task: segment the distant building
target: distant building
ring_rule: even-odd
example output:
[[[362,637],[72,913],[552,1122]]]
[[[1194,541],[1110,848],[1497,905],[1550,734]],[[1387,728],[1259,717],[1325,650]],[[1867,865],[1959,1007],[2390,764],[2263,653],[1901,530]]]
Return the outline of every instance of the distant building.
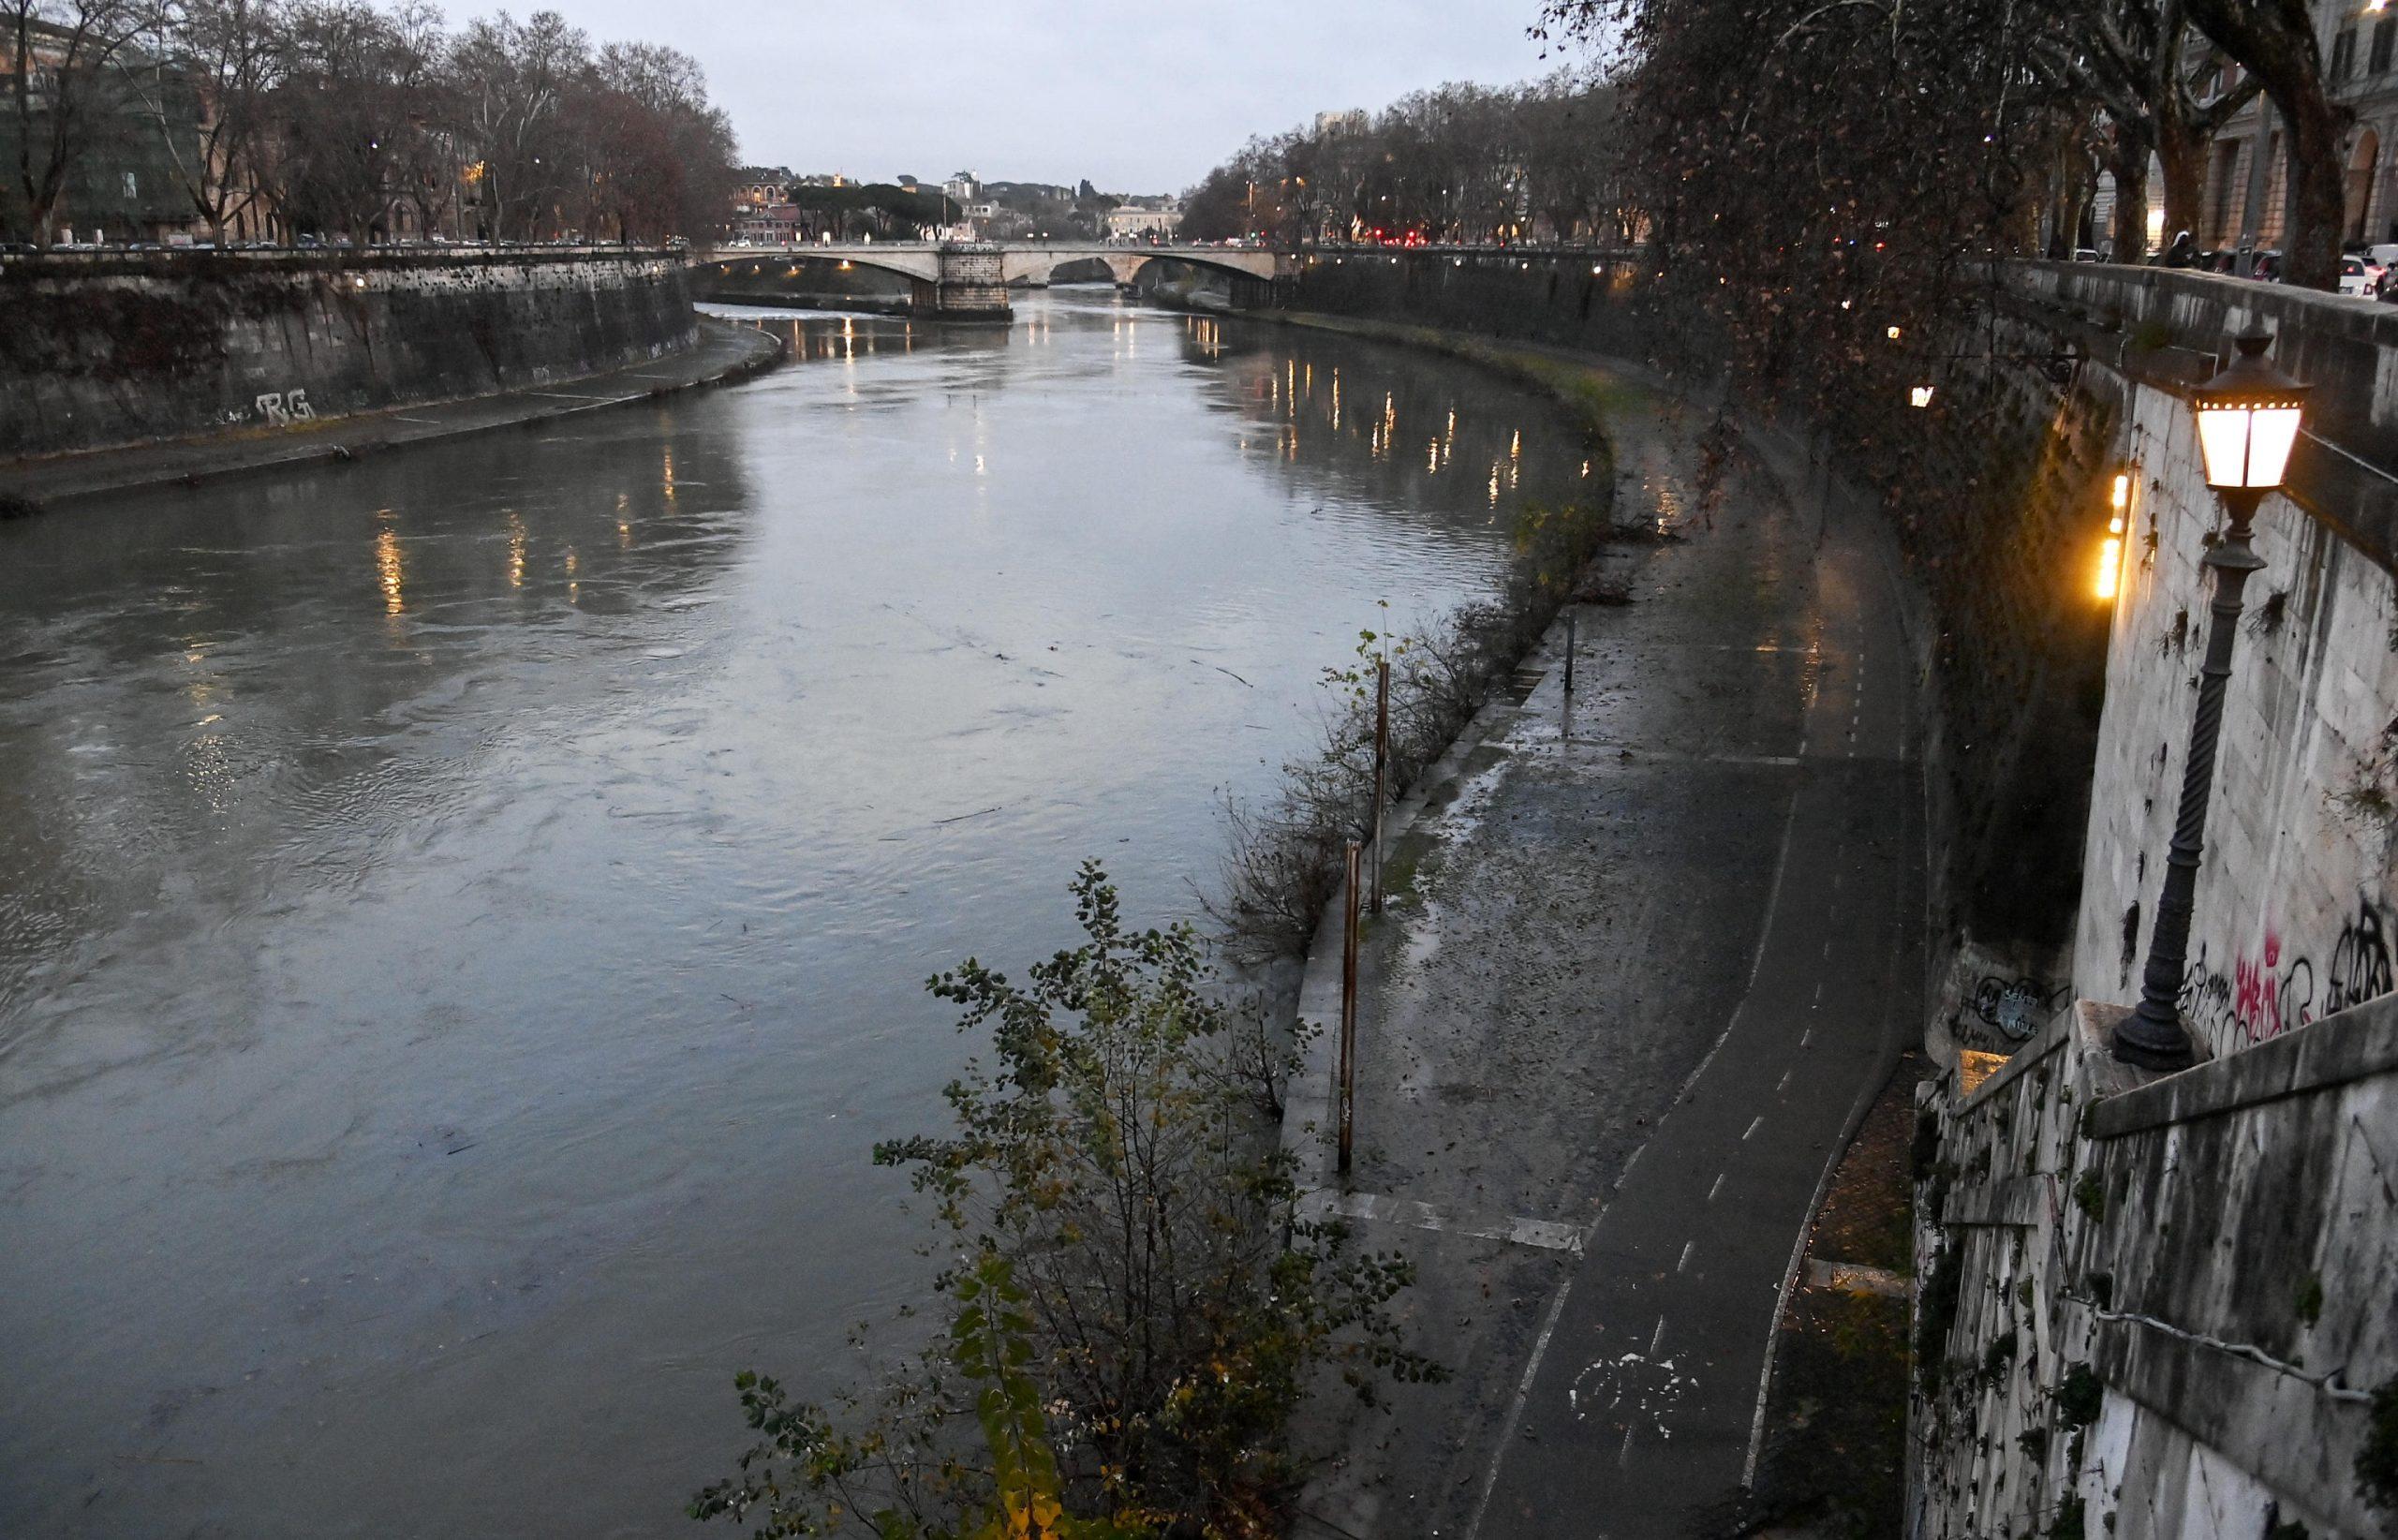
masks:
[[[764,246],[792,245],[803,240],[802,210],[786,200],[769,207],[745,212],[733,222],[731,234],[733,242]]]
[[[1366,132],[1369,126],[1369,114],[1363,110],[1353,109],[1340,111],[1319,111],[1314,120],[1316,134],[1325,137],[1359,134]]]
[[[2374,5],[2360,6],[2314,0],[2308,8],[2314,20],[2326,92],[2335,105],[2353,111],[2354,120],[2342,133],[2345,204],[2343,235],[2351,243],[2398,242],[2398,16]],[[2200,248],[2278,247],[2287,236],[2287,124],[2266,96],[2258,96],[2230,119],[2212,144],[2196,240]],[[2201,99],[2211,99],[2239,80],[2238,67],[2226,64],[2200,89]],[[2161,185],[2152,180],[2149,198],[2161,201]]]
[[[168,112],[182,149],[172,152],[158,119],[148,114],[136,95],[99,81],[84,86],[84,149],[73,161],[52,214],[52,231],[63,241],[186,238],[195,226],[189,200],[181,187],[178,159],[197,155],[207,106],[188,85],[180,86]],[[42,165],[49,118],[49,81],[79,54],[73,33],[34,19],[24,26],[31,57],[26,72],[37,169]],[[13,111],[0,117],[0,160],[14,175],[18,158],[17,124]],[[140,70],[155,61],[127,45],[108,67],[116,71]],[[14,27],[0,38],[0,79],[16,76]],[[17,233],[0,219],[0,238]]]
[[[974,202],[982,198],[983,189],[981,182],[970,171],[957,171],[943,184],[943,191],[951,199],[960,202]]]
[[[1172,240],[1177,231],[1182,216],[1179,202],[1170,198],[1124,202],[1108,211],[1106,217],[1107,235],[1110,240],[1134,242]],[[1145,202],[1155,206],[1141,206]]]
[[[797,180],[787,167],[751,167],[741,168],[738,201],[743,208],[763,209],[789,202],[789,187]]]

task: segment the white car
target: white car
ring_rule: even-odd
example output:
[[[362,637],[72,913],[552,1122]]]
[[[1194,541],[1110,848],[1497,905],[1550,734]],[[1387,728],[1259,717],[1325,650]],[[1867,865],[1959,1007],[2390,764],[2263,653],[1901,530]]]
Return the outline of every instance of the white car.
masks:
[[[2353,256],[2345,256],[2341,259],[2338,292],[2345,296],[2359,297],[2372,297],[2377,289],[2376,275],[2367,266],[2362,259]]]

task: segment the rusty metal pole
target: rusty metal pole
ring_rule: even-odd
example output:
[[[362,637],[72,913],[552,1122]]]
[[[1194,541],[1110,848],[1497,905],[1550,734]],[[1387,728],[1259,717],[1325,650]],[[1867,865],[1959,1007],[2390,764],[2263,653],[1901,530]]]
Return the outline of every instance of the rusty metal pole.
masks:
[[[1358,974],[1361,846],[1353,840],[1346,846],[1342,988],[1340,1031],[1338,1057],[1338,1170],[1345,1177],[1351,1169],[1353,1145],[1355,1028]]]
[[[1384,904],[1384,824],[1387,795],[1389,666],[1386,659],[1377,662],[1377,716],[1372,832],[1373,839],[1373,877],[1369,911],[1376,915],[1382,914]]]

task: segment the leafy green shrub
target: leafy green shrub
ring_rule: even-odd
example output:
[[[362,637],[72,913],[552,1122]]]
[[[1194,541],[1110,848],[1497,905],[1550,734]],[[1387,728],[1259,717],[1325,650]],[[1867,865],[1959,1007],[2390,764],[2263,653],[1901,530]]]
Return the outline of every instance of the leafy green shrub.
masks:
[[[2065,1428],[2078,1429],[2095,1422],[2103,1408],[2104,1384],[2087,1364],[2075,1364],[2068,1370],[2053,1394],[2059,1419]]]
[[[820,1407],[790,1404],[772,1380],[738,1380],[750,1426],[765,1436],[743,1457],[740,1474],[699,1493],[694,1517],[763,1518],[763,1536],[812,1534],[864,1515],[880,1534],[936,1540],[979,1534],[989,1517],[1055,1502],[1058,1523],[1030,1533],[1068,1535],[1067,1515],[1133,1528],[1194,1523],[1226,1535],[1265,1533],[1298,1476],[1280,1438],[1295,1410],[1329,1370],[1369,1400],[1379,1381],[1436,1379],[1440,1367],[1404,1346],[1389,1302],[1411,1276],[1396,1255],[1354,1253],[1344,1227],[1299,1219],[1289,1164],[1225,1058],[1236,1024],[1191,927],[1129,932],[1103,869],[1086,863],[1073,886],[1085,941],[1032,967],[1021,986],[972,959],[928,983],[992,1048],[946,1088],[954,1132],[879,1145],[877,1162],[911,1167],[916,1189],[933,1197],[954,1250],[942,1281],[962,1302],[953,1331],[921,1351],[849,1430]],[[968,1458],[969,1425],[981,1426],[988,1461]]]

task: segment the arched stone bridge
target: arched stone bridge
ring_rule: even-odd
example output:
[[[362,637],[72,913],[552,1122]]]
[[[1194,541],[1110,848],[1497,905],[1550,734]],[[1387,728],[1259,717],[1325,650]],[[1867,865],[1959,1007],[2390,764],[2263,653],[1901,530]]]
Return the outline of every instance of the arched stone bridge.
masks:
[[[807,263],[835,263],[889,273],[910,280],[912,310],[954,318],[1003,318],[1009,316],[1008,289],[1020,284],[1046,285],[1057,267],[1093,259],[1104,265],[1118,285],[1130,285],[1141,269],[1161,259],[1224,274],[1232,279],[1236,305],[1269,303],[1277,286],[1295,276],[1300,259],[1294,251],[1189,246],[1133,246],[1103,243],[1042,241],[1022,243],[842,243],[756,250],[719,249],[693,264],[727,279],[801,277]]]

